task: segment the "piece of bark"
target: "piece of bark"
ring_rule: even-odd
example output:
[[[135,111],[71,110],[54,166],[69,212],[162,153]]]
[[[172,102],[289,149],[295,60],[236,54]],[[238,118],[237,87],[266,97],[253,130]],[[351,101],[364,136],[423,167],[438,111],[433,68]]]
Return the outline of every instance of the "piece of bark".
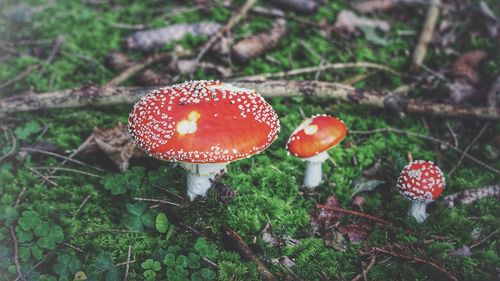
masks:
[[[260,55],[277,46],[280,40],[286,35],[287,31],[287,24],[285,19],[279,19],[274,22],[270,31],[257,34],[244,39],[233,45],[231,54],[232,52],[233,59],[237,62],[241,63],[245,63],[254,58]]]
[[[185,36],[189,34],[193,36],[203,36],[201,35],[209,36],[217,32],[221,28],[220,24],[213,22],[201,22],[197,23],[176,24],[166,27],[143,31],[139,31],[126,38],[125,43],[126,48],[128,49],[145,51],[150,50],[181,39]]]
[[[130,158],[137,157],[141,157],[146,155],[132,142],[126,127],[119,121],[116,126],[112,128],[103,128],[95,127],[91,136],[90,136],[86,146],[81,148],[82,153],[91,153],[101,151],[111,159],[122,172],[128,170]]]
[[[312,14],[316,12],[318,8],[318,3],[314,0],[266,0],[280,7],[285,9],[289,9],[299,13],[306,14]]]
[[[278,80],[274,81],[254,82],[236,82],[235,86],[254,89],[263,96],[269,98],[302,96],[332,98],[342,101],[358,104],[410,113],[425,114],[436,116],[457,117],[465,117],[492,120],[500,120],[500,109],[491,110],[486,107],[464,107],[453,105],[412,99],[400,94],[395,95],[389,91],[380,90],[360,89],[338,83],[317,81],[299,81]],[[90,86],[82,88],[62,90],[47,93],[33,94],[22,94],[0,99],[0,116],[10,113],[61,108],[73,108],[91,106],[108,106],[122,104],[132,104],[148,93],[158,88],[156,87],[111,87],[99,88]]]
[[[205,62],[198,63],[195,59],[184,59],[182,60],[173,60],[169,65],[170,70],[183,75],[188,75],[194,73],[197,69],[201,69],[209,71],[214,72],[221,77],[224,78],[230,77],[233,74],[231,69],[223,66]]]
[[[494,185],[490,185],[479,188],[464,190],[444,197],[444,200],[450,208],[451,208],[459,204],[470,204],[478,200],[488,197],[493,197],[500,201],[500,184],[496,184]]]
[[[255,254],[252,250],[243,240],[238,233],[233,230],[226,225],[223,224],[221,227],[222,236],[229,246],[237,251],[242,257],[244,259],[255,262],[257,264],[257,268],[262,276],[263,280],[270,281],[277,281],[277,280],[267,267]]]

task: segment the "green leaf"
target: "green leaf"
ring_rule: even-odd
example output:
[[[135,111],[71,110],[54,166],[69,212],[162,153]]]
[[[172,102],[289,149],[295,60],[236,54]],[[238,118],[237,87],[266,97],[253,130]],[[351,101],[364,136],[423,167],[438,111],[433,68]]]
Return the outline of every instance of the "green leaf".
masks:
[[[108,270],[105,276],[105,280],[108,281],[116,281],[120,280],[120,274],[117,268],[112,267],[112,268]]]
[[[163,213],[159,213],[156,217],[156,230],[161,233],[163,233],[167,232],[169,224],[167,216]]]
[[[202,270],[201,268],[201,274],[204,280],[208,281],[213,280],[215,279],[216,275],[217,274],[213,271],[207,268],[203,268]]]
[[[203,281],[203,278],[200,271],[196,271],[198,272],[194,272],[191,276],[191,281]]]
[[[147,206],[145,203],[141,202],[138,202],[134,204],[126,204],[126,208],[128,212],[129,213],[135,216],[139,217],[147,210]]]
[[[15,231],[16,229],[16,236],[18,241],[21,242],[28,242],[32,240],[33,239],[33,235],[32,231],[24,231],[20,226],[16,226]]]
[[[40,127],[38,123],[32,120],[32,121],[27,122],[24,126],[18,127],[16,128],[14,132],[18,140],[25,140],[31,135],[39,131],[40,129]]]
[[[173,224],[171,226],[170,224],[168,231],[166,235],[166,238],[165,238],[167,241],[170,240],[170,239],[173,234],[175,228]]]
[[[70,272],[73,274],[75,273],[80,269],[81,265],[80,261],[77,258],[73,257],[67,265]]]
[[[34,245],[30,248],[31,250],[32,255],[38,260],[42,259],[43,255],[43,251],[44,250],[40,249],[36,244]]]
[[[74,281],[83,281],[88,279],[87,274],[83,271],[79,271],[75,273],[74,277]]]
[[[148,259],[142,263],[141,266],[144,269],[152,269],[153,267],[154,260],[152,259]]]
[[[187,261],[187,257],[183,255],[179,255],[176,260],[176,265],[182,267],[182,268],[186,268],[188,264]]]
[[[201,258],[200,256],[193,253],[189,253],[188,260],[188,264],[189,268],[194,269],[196,269],[200,267],[200,262]]]
[[[124,223],[125,225],[129,230],[142,232],[144,229],[143,224],[141,218],[130,214],[126,214],[124,218]]]
[[[29,247],[19,247],[19,251],[18,255],[20,260],[24,262],[27,262],[31,256],[30,249]]]
[[[111,259],[111,254],[107,252],[101,252],[98,256],[95,263],[96,268],[98,271],[102,271],[107,270],[113,267],[112,258]]]
[[[143,275],[146,281],[147,280],[155,280],[156,276],[156,272],[154,272],[154,271],[150,269],[151,270],[146,270],[143,274]]]
[[[198,238],[194,246],[194,248],[198,251],[202,251],[200,250],[206,247],[208,243],[206,239],[202,237]]]
[[[49,223],[45,221],[41,221],[39,224],[34,227],[34,233],[39,237],[47,236],[49,232]]]
[[[6,206],[0,214],[0,220],[4,220],[4,224],[7,226],[12,226],[12,223],[17,219],[18,215],[18,213],[16,209],[10,206]]]
[[[62,228],[58,225],[53,225],[49,231],[48,237],[50,237],[57,243],[62,243],[64,240],[64,232]]]
[[[161,265],[159,261],[154,261],[153,266],[152,264],[152,269],[155,271],[160,271],[161,267]]]
[[[174,266],[175,264],[175,255],[171,253],[167,253],[169,254],[166,254],[165,259],[164,257],[163,263],[168,266]]]
[[[66,265],[67,264],[61,263],[55,263],[53,267],[53,271],[58,275],[62,277],[67,277],[69,273],[69,271]]]
[[[67,255],[61,255],[57,257],[57,262],[62,264],[66,265],[70,262],[71,258],[71,256]]]
[[[56,244],[54,240],[50,237],[41,237],[37,242],[37,244],[40,248],[52,250],[56,247]]]
[[[18,225],[24,230],[27,231],[32,229],[39,224],[39,219],[38,214],[34,211],[24,211],[18,221]]]
[[[157,212],[155,210],[151,209],[148,209],[141,217],[141,219],[143,223],[146,227],[154,228],[155,226],[156,221],[155,220]]]

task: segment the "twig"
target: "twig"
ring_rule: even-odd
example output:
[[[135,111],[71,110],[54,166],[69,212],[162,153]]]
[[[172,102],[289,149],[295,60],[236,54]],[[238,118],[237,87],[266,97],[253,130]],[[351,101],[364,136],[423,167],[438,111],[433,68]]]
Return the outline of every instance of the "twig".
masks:
[[[224,238],[243,258],[247,260],[254,261],[257,265],[257,267],[262,276],[264,281],[277,281],[276,277],[272,274],[263,262],[254,254],[252,250],[235,231],[230,228],[226,225],[222,225],[221,228],[222,234]]]
[[[12,225],[10,228],[10,234],[13,241],[14,255],[14,262],[18,276],[16,280],[19,279],[26,281],[26,279],[23,274],[21,268],[21,266],[19,262],[19,254],[18,241],[15,234],[14,228]]]
[[[260,74],[256,75],[240,77],[235,78],[236,81],[264,81],[270,78],[280,78],[292,76],[299,75],[332,69],[357,68],[369,68],[381,70],[385,71],[398,76],[402,76],[403,74],[394,70],[390,68],[379,64],[367,62],[356,62],[352,63],[333,63],[321,64],[317,66],[308,67],[273,73]]]
[[[430,0],[430,5],[428,9],[424,25],[412,58],[412,68],[415,70],[419,68],[422,64],[426,55],[429,42],[431,41],[438,18],[439,14],[439,7],[441,4],[441,0]]]
[[[25,147],[20,149],[22,151],[32,152],[39,153],[56,157],[67,160],[68,161],[77,164],[87,167],[92,168],[99,171],[104,172],[106,171],[102,169],[91,165],[90,165],[78,160],[72,159],[68,157],[55,153],[43,150],[33,148],[29,148]]]
[[[355,277],[351,280],[354,281],[362,280],[360,279],[363,278],[366,280],[367,280],[366,275],[374,265],[376,261],[376,255],[372,255],[370,259],[370,261],[368,265],[363,269],[361,273],[360,273]]]
[[[58,35],[54,41],[54,45],[51,52],[47,58],[45,62],[41,67],[39,75],[42,76],[45,71],[47,65],[50,65],[55,58],[56,56],[59,52],[61,45],[63,41],[63,37],[59,35]]]
[[[83,235],[92,235],[102,233],[141,233],[138,231],[131,230],[125,229],[103,229],[99,230],[83,232]]]
[[[0,162],[2,161],[14,153],[16,149],[17,143],[16,138],[13,132],[6,126],[2,125],[2,128],[4,132],[7,143],[8,142],[11,142],[11,149],[4,155],[0,157]],[[10,141],[9,139],[9,135],[12,140]]]
[[[449,123],[450,122],[445,122],[445,123],[453,138],[455,148],[456,147],[458,147],[458,140],[457,135]]]
[[[127,261],[124,277],[124,281],[128,281],[127,280],[129,272],[130,264],[129,260],[130,262],[131,250],[131,245],[129,245],[128,248],[127,257]]]
[[[156,187],[168,193],[169,193],[182,200],[186,199],[177,193],[172,191],[171,191],[166,188],[156,185],[153,185]]]
[[[102,176],[88,172],[83,171],[75,169],[59,167],[36,167],[36,169],[45,169],[53,171],[64,171],[76,173],[85,175],[98,178],[101,178]]]
[[[497,228],[497,229],[482,239],[478,242],[469,247],[471,249],[478,246],[486,241],[490,238],[497,234],[500,230],[500,228]]]
[[[216,268],[220,268],[219,267],[216,263],[209,259],[205,257],[202,257],[203,259],[204,260],[211,265]]]
[[[29,170],[36,174],[44,180],[49,183],[55,186],[58,186],[58,184],[51,180],[49,178],[38,171],[34,169],[31,167],[27,167]]]
[[[364,213],[356,211],[341,208],[328,206],[318,204],[317,203],[316,208],[320,209],[324,209],[332,211],[340,212],[362,217],[375,221],[379,223],[387,225],[391,225],[391,223],[387,221],[371,215]]]
[[[150,202],[154,202],[158,203],[167,204],[175,206],[180,206],[180,204],[164,200],[158,199],[145,198],[141,198],[135,197],[134,200],[141,201]]]
[[[92,194],[89,194],[82,202],[75,213],[72,219],[75,219],[76,217],[79,213],[88,200],[91,198]]]
[[[481,166],[495,173],[500,174],[500,170],[497,169],[466,153],[460,149],[449,144],[449,143],[436,138],[408,131],[398,129],[389,127],[385,128],[381,128],[367,131],[350,131],[350,134],[371,134],[385,132],[390,132],[409,135],[413,136],[430,141],[438,143],[451,148],[453,150],[464,155],[467,158],[471,160]]]
[[[40,67],[40,65],[36,64],[38,65],[31,65],[27,67],[26,68],[25,70],[20,73],[15,77],[11,79],[0,84],[0,90],[1,90],[25,78],[31,74],[34,71]]]
[[[125,265],[128,265],[135,262],[135,260],[128,260],[127,262],[123,262],[115,264],[114,266],[117,267]]]
[[[82,253],[84,252],[82,249],[70,244],[65,242],[65,243],[62,244],[66,246],[67,246],[79,252],[83,252]]]
[[[275,80],[277,81],[253,82],[237,82],[237,86],[255,90],[263,96],[271,98],[278,97],[310,96],[330,98],[352,103],[387,109],[393,111],[452,117],[468,117],[491,120],[500,120],[500,108],[493,111],[485,107],[468,107],[424,101],[413,99],[385,90],[357,89],[353,87],[337,83],[317,81],[307,81]],[[5,115],[9,113],[39,110],[43,109],[72,108],[88,106],[107,106],[134,103],[146,94],[158,88],[155,87],[110,87],[106,88],[86,87],[84,88],[62,90],[46,93],[11,96],[0,100],[0,115]]]
[[[469,150],[478,140],[484,133],[490,124],[490,122],[487,122],[481,129],[474,139],[472,141],[464,150],[459,160],[453,168],[448,172],[448,176],[451,176],[461,164],[465,156],[465,155]]]
[[[150,65],[162,60],[172,57],[177,56],[183,56],[191,53],[188,51],[177,52],[173,52],[154,54],[146,58],[144,62],[134,64],[124,70],[117,76],[111,80],[106,84],[102,87],[114,87],[129,79],[131,77],[143,70]]]
[[[15,208],[17,208],[19,205],[21,201],[22,197],[26,191],[27,189],[27,185],[24,185],[18,195],[15,202],[14,207]]]
[[[238,23],[244,18],[245,18],[249,10],[256,4],[257,0],[247,0],[241,8],[238,13],[234,14],[229,20],[225,26],[224,26],[207,41],[198,54],[195,60],[195,62],[197,65],[206,53],[222,36],[222,35],[230,30]]]

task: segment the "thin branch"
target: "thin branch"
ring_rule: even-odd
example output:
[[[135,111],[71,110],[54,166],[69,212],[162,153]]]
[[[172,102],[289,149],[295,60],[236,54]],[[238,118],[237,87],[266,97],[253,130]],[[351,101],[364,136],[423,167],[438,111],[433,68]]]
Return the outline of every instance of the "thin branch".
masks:
[[[7,142],[11,142],[11,148],[6,154],[1,157],[0,158],[0,162],[2,161],[14,153],[16,149],[17,143],[16,137],[15,136],[13,132],[6,126],[2,125],[2,128],[4,132],[5,136]],[[11,141],[8,139],[11,138]]]
[[[180,206],[180,204],[164,200],[158,199],[144,198],[140,198],[136,197],[133,199],[139,201],[152,202],[166,204],[172,205],[175,206]]]
[[[75,213],[72,219],[75,219],[76,217],[79,213],[88,200],[91,198],[92,194],[89,194],[82,202]]]
[[[124,281],[127,281],[128,276],[129,272],[130,265],[131,249],[131,245],[129,245],[128,248],[127,257],[127,261],[124,277]]]
[[[472,141],[465,149],[462,154],[459,160],[453,168],[448,172],[448,176],[451,176],[461,164],[465,156],[465,155],[469,150],[479,139],[484,133],[490,124],[490,122],[487,122],[481,129],[474,139]]]
[[[403,74],[394,70],[390,68],[379,64],[367,62],[355,62],[353,63],[331,63],[321,64],[317,66],[308,67],[273,73],[260,74],[256,75],[240,77],[235,78],[236,81],[264,81],[270,78],[280,78],[292,76],[299,75],[332,69],[357,68],[368,68],[382,70],[398,76],[402,76]]]
[[[419,38],[418,43],[413,54],[412,63],[412,67],[417,70],[422,64],[426,55],[428,46],[432,38],[434,31],[439,15],[439,8],[441,4],[441,0],[430,0],[430,5],[427,12],[425,22],[421,34]]]
[[[25,70],[20,73],[15,77],[11,79],[0,84],[0,90],[1,90],[23,79],[30,75],[32,72],[41,67],[40,66],[39,64],[35,65],[31,65],[27,67],[26,68]]]
[[[481,166],[497,174],[500,174],[500,170],[497,169],[468,154],[458,148],[453,146],[449,143],[439,139],[425,135],[389,127],[385,128],[380,128],[372,130],[366,131],[350,131],[350,134],[358,134],[365,135],[377,133],[390,132],[409,135],[413,136],[430,141],[438,143],[451,148],[453,150],[464,155],[467,158]]]
[[[23,151],[39,153],[56,157],[67,160],[68,161],[77,164],[87,167],[103,172],[105,172],[106,171],[102,169],[85,163],[81,161],[73,159],[70,158],[59,154],[47,151],[34,148],[30,148],[24,147],[19,150]]]
[[[370,261],[368,265],[363,269],[361,273],[360,273],[355,277],[351,280],[353,281],[357,281],[362,279],[360,278],[364,278],[364,280],[367,280],[366,275],[374,265],[376,261],[376,255],[372,255],[370,259]]]
[[[75,169],[59,167],[47,167],[41,166],[43,167],[34,167],[37,169],[44,169],[54,171],[64,171],[76,173],[85,175],[98,178],[101,178],[102,176],[88,172]]]
[[[34,169],[31,167],[27,167],[28,169],[40,177],[47,182],[55,186],[57,186],[59,185],[55,182],[49,179],[49,178],[38,171]]]
[[[19,260],[19,254],[18,241],[15,234],[14,228],[12,225],[10,228],[10,234],[13,241],[14,255],[14,262],[18,276],[16,280],[19,279],[26,281],[26,279],[23,274],[21,268],[21,266]]]
[[[490,238],[497,234],[500,230],[500,228],[497,228],[497,229],[482,239],[478,242],[469,247],[471,249],[476,247],[488,240]]]
[[[379,223],[387,225],[392,225],[387,221],[382,219],[368,214],[356,211],[335,207],[326,206],[324,205],[318,204],[317,203],[316,208],[320,209],[324,209],[332,211],[340,212],[362,217],[375,221]]]
[[[234,14],[229,20],[225,26],[224,26],[207,41],[198,54],[195,60],[196,64],[198,64],[206,53],[223,35],[225,33],[229,31],[238,23],[245,18],[249,10],[256,4],[257,0],[247,0],[241,8],[238,13]]]

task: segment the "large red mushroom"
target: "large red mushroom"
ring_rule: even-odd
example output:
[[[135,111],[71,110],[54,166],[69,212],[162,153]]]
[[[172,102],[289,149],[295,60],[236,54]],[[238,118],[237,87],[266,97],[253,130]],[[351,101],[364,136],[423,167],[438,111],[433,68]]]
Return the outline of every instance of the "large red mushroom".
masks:
[[[426,213],[426,205],[438,198],[445,188],[445,178],[440,168],[430,161],[419,160],[415,160],[404,167],[397,180],[398,191],[408,200],[412,202],[412,203],[409,213],[420,223],[424,222],[428,215]]]
[[[316,187],[320,184],[322,177],[322,162],[329,158],[327,151],[337,145],[346,137],[347,131],[346,125],[338,118],[326,115],[317,115],[303,121],[291,135],[287,143],[287,150],[293,155],[300,158],[306,162],[306,170],[304,180],[304,186],[311,189]]]
[[[280,129],[278,117],[272,107],[258,94],[253,90],[241,88],[217,81],[192,81],[159,89],[145,96],[135,104],[129,118],[129,131],[137,146],[153,157],[166,161],[179,162],[187,171],[187,191],[191,201],[198,196],[204,196],[211,185],[210,179],[214,178],[216,174],[225,169],[229,162],[248,157],[260,152],[268,147],[276,138]]]

